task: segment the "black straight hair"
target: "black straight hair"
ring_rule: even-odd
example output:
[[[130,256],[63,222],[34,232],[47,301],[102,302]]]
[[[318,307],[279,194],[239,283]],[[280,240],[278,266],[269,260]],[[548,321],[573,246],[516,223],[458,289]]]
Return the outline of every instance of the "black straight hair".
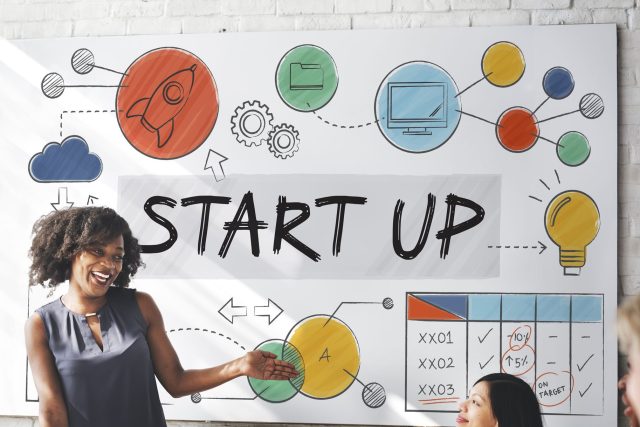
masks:
[[[494,417],[498,423],[498,427],[543,427],[542,418],[538,401],[535,394],[530,386],[522,379],[507,373],[493,373],[480,378],[475,384],[482,382],[486,383],[488,387],[491,406]]]

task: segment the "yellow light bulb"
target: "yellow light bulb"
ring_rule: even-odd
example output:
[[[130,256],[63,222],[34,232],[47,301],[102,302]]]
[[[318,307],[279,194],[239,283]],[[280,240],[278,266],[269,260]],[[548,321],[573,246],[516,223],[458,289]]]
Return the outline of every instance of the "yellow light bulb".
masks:
[[[547,207],[545,215],[545,226],[547,233],[551,239],[560,248],[560,264],[564,269],[564,275],[579,275],[581,269],[586,263],[586,248],[594,239],[599,231],[600,223],[600,217],[598,208],[595,202],[585,193],[573,190],[560,193],[553,199]]]

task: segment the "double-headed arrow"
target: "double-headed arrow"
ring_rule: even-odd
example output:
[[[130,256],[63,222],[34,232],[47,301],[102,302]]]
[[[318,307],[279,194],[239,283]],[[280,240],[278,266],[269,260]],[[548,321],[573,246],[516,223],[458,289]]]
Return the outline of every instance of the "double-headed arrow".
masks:
[[[254,306],[254,316],[259,317],[267,317],[269,325],[276,320],[283,311],[277,304],[270,299],[269,298],[266,306]],[[230,298],[218,312],[228,321],[233,324],[235,317],[247,317],[247,306],[237,306],[233,304],[233,298]]]

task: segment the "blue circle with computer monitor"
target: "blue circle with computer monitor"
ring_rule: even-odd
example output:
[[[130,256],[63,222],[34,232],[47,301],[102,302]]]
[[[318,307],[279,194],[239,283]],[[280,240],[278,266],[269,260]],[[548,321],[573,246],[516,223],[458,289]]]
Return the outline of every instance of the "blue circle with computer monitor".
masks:
[[[454,133],[460,120],[461,105],[458,96],[458,88],[451,76],[442,68],[432,63],[424,61],[413,61],[398,66],[387,75],[380,85],[376,96],[375,111],[378,127],[386,139],[397,148],[412,153],[422,153],[434,150],[444,144]]]

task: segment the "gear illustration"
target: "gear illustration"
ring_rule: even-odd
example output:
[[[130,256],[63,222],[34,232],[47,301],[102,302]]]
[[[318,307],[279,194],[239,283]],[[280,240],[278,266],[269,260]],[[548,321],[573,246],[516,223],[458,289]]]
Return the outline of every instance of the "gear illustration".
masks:
[[[237,141],[248,147],[261,145],[263,141],[266,141],[268,136],[273,128],[272,124],[273,116],[269,111],[268,107],[256,100],[252,101],[245,101],[242,105],[237,107],[234,114],[231,119],[232,126],[231,131],[236,137]]]
[[[272,131],[269,133],[269,137],[267,142],[269,150],[277,157],[284,159],[291,157],[298,151],[300,141],[298,132],[293,126],[285,124],[281,124],[274,127]]]

